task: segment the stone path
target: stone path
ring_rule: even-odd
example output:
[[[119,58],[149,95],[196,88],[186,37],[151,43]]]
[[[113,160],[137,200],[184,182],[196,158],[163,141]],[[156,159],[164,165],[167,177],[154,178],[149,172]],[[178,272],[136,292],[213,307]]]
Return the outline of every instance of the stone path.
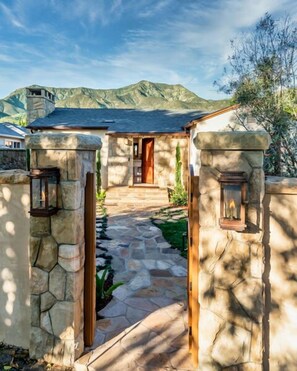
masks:
[[[114,282],[121,281],[125,283],[115,290],[112,301],[98,314],[105,317],[97,321],[95,342],[85,355],[78,360],[75,366],[77,370],[140,370],[194,370],[188,351],[187,327],[186,292],[187,261],[180,256],[178,251],[171,249],[169,244],[165,241],[160,230],[152,224],[149,218],[153,210],[126,210],[115,207],[109,207],[107,235],[113,239],[103,241],[102,246],[108,248],[108,254],[112,255],[112,267],[115,271]]]

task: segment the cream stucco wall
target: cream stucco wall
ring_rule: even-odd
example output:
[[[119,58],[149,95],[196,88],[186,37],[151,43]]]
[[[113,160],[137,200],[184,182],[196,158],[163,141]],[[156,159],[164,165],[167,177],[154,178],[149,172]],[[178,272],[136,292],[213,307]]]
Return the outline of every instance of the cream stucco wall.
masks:
[[[297,276],[297,199],[297,178],[287,178],[269,177],[266,182],[265,209],[265,235],[264,239],[265,243],[265,259],[266,263],[264,277],[266,289],[266,302],[264,326],[266,347],[266,365],[270,359],[270,370],[295,370],[297,363]]]
[[[13,170],[11,171],[0,171],[0,287],[0,341],[10,344],[28,348],[30,335],[30,293],[29,280],[30,279],[29,262],[29,184],[23,184],[24,182],[28,183],[28,179],[25,172]]]
[[[198,132],[229,131],[231,127],[237,126],[239,122],[236,114],[236,110],[232,110],[221,114],[211,118],[203,120],[204,121],[198,122],[192,127],[190,131],[190,165],[193,169],[194,175],[198,175],[201,163],[200,158],[200,151],[193,144],[194,139]],[[237,129],[240,130],[240,128]]]

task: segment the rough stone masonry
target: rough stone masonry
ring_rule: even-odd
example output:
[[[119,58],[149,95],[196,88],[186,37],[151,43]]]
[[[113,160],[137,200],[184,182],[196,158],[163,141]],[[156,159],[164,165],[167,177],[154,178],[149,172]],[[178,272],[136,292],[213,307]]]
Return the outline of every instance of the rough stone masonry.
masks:
[[[84,237],[84,192],[87,172],[95,173],[95,151],[101,148],[101,142],[99,137],[79,134],[34,134],[26,137],[26,146],[31,149],[31,168],[59,167],[61,174],[59,208],[58,213],[50,217],[30,217],[30,233],[31,285],[31,321],[30,354],[31,358],[43,358],[48,362],[68,366],[73,365],[75,359],[80,356],[84,348],[83,330],[84,324],[83,315],[85,242]]]
[[[226,369],[231,370],[262,370],[262,322],[264,305],[262,275],[264,266],[263,261],[263,200],[265,192],[263,166],[263,152],[269,145],[269,135],[263,132],[209,132],[207,133],[198,133],[195,139],[195,146],[201,150],[201,166],[199,176],[199,218],[200,232],[199,253],[200,257],[199,296],[200,311],[199,324],[199,369],[204,371]],[[221,172],[228,171],[245,171],[248,177],[248,203],[246,213],[246,230],[242,232],[221,229],[219,225],[220,211],[220,185],[218,181]]]

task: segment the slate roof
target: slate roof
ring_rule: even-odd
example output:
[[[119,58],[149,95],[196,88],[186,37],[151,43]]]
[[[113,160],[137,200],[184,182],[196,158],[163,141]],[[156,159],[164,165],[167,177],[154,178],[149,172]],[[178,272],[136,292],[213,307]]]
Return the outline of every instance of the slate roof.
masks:
[[[92,109],[70,108],[56,108],[55,111],[46,117],[38,119],[31,123],[27,128],[34,129],[72,129],[76,128],[83,129],[106,129],[110,133],[172,133],[183,132],[183,126],[194,119],[200,118],[208,113],[200,111],[187,110],[181,111],[159,110],[114,109]]]
[[[2,122],[4,123],[0,123],[0,136],[6,137],[10,137],[20,139],[24,139],[25,135],[28,134],[28,130],[25,128],[21,126],[7,122]]]

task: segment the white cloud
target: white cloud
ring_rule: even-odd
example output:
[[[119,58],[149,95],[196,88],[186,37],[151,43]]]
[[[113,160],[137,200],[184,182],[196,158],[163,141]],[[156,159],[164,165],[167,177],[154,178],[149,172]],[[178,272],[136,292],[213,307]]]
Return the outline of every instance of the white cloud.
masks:
[[[12,43],[8,45],[0,45],[0,60],[6,65],[0,76],[0,87],[8,92],[17,87],[33,84],[73,87],[82,85],[95,88],[114,88],[126,85],[145,79],[158,82],[177,83],[182,84],[206,98],[217,96],[211,82],[220,76],[230,50],[230,40],[242,30],[253,26],[266,11],[277,14],[284,14],[288,8],[292,18],[296,18],[297,6],[292,0],[251,0],[244,2],[233,0],[208,1],[150,0],[73,0],[69,11],[70,1],[48,0],[47,3],[58,16],[84,26],[87,36],[89,28],[99,24],[105,26],[114,23],[122,17],[138,18],[142,26],[127,27],[125,33],[118,34],[119,44],[106,54],[102,51],[96,55],[96,43],[90,55],[81,40],[72,39],[67,30],[56,30],[49,24],[38,24],[38,34],[33,26],[32,34],[42,35],[44,39],[44,48],[24,43]],[[26,3],[34,4],[34,0],[21,1],[17,0],[12,10],[0,2],[0,10],[8,12],[12,24],[12,19],[26,26]],[[18,65],[9,65],[9,58],[20,60]],[[154,19],[154,23],[148,23]]]
[[[15,27],[23,29],[26,29],[26,27],[23,23],[21,19],[7,6],[2,3],[0,3],[0,9],[4,14],[5,18],[8,19],[11,24]]]

